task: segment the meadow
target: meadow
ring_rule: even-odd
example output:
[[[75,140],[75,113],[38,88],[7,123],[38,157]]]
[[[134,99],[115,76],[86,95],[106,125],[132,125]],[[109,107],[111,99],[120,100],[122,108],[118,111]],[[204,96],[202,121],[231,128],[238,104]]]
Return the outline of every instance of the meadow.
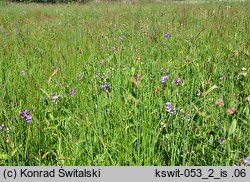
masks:
[[[250,41],[250,2],[190,3],[163,2],[153,3],[106,3],[68,4],[30,4],[0,3],[0,165],[57,165],[61,166],[74,165],[151,166],[180,165],[223,166],[246,165],[250,163],[250,83],[249,75],[250,67],[249,51]]]

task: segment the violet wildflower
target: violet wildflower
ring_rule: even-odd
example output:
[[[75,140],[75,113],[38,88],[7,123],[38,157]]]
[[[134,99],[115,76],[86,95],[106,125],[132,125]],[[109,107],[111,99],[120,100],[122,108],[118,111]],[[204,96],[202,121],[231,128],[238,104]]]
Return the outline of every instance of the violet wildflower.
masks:
[[[53,102],[54,101],[58,100],[59,96],[57,95],[56,95],[51,98],[53,98]]]
[[[175,81],[175,83],[178,87],[181,83],[181,79],[180,78],[176,78]]]
[[[24,110],[24,113],[26,117],[29,116],[29,110]]]
[[[24,117],[29,124],[30,120],[31,122],[32,116],[29,115],[29,109],[28,111],[27,109],[19,113],[19,117],[22,119],[24,119]]]
[[[171,103],[169,102],[167,102],[166,105],[166,112],[170,112],[172,107]]]
[[[69,96],[72,96],[75,92],[76,94],[76,87],[72,88],[71,87],[69,94]]]
[[[175,107],[171,112],[170,110],[170,116],[173,116],[171,115],[176,114],[177,110]]]
[[[101,90],[102,89],[107,93],[108,93],[109,85],[106,83],[100,86]]]
[[[4,124],[1,124],[0,126],[0,130],[2,130],[4,128]]]
[[[249,156],[244,159],[244,163],[247,165],[250,164],[250,156]]]
[[[173,110],[174,115],[177,111],[177,109],[175,107]]]
[[[20,112],[19,115],[19,116],[22,120],[25,116],[23,112]]]
[[[161,78],[161,82],[164,84],[166,81],[167,80],[169,79],[169,76],[162,76]]]
[[[61,94],[57,95],[56,96],[53,92],[52,94],[51,92],[52,102],[58,102],[56,101],[60,98],[59,97],[63,96]]]
[[[26,121],[29,123],[31,121],[32,117],[33,116],[28,115],[26,118]]]
[[[107,93],[109,86],[108,84],[104,84],[104,89]]]
[[[220,143],[221,145],[224,141],[223,137],[222,139],[221,137],[219,141]]]
[[[169,38],[170,36],[170,32],[167,32],[165,35],[166,38]]]

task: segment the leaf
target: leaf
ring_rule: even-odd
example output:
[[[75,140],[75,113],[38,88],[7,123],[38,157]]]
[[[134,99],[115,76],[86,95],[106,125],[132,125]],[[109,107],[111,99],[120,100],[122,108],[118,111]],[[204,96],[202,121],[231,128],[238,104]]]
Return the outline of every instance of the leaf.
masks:
[[[0,160],[4,160],[8,159],[8,155],[6,154],[1,154],[0,152]]]
[[[43,89],[41,88],[39,89],[48,97],[50,97],[50,94]]]
[[[56,68],[53,72],[51,76],[50,76],[48,80],[48,83],[49,85],[52,79],[58,72],[59,68]]]
[[[214,85],[206,91],[203,95],[204,97],[212,91],[217,88],[219,87],[215,85]]]
[[[45,159],[43,158],[47,157],[47,155],[51,152],[46,152],[42,157],[41,159]]]
[[[229,132],[229,136],[233,134],[234,133],[236,129],[237,121],[238,120],[234,119],[230,127]]]

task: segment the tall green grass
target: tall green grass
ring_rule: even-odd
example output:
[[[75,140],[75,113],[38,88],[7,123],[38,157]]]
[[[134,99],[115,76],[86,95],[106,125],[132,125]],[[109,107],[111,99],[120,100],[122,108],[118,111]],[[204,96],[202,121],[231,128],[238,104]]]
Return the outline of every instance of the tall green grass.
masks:
[[[250,137],[249,132],[250,119],[249,112],[249,100],[250,88],[249,79],[250,3],[183,4],[167,3],[136,3],[132,4],[112,3],[90,3],[85,5],[72,4],[66,5],[11,4],[0,6],[0,85],[0,124],[4,125],[0,131],[0,165],[159,165],[240,165],[245,157],[249,156]],[[19,117],[19,113],[25,109],[29,110],[32,119],[30,123]],[[166,112],[165,106],[168,101],[177,109],[176,115]],[[163,75],[170,76],[164,85],[160,82]],[[176,77],[181,79],[181,85],[174,84]],[[108,93],[100,86],[109,84]],[[76,93],[69,95],[70,89],[76,87]],[[161,69],[168,69],[169,73],[164,73]],[[165,37],[166,32],[170,32],[170,37]],[[52,95],[60,97],[55,100]],[[229,107],[233,113],[229,113]]]

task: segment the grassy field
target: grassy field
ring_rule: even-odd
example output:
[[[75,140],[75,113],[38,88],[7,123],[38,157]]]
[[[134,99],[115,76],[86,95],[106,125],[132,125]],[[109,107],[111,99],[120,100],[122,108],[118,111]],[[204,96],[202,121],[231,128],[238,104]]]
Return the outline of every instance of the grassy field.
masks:
[[[129,165],[133,166],[166,165],[247,165],[246,157],[250,156],[250,81],[249,77],[250,65],[249,53],[250,41],[250,2],[239,3],[136,3],[132,4],[112,3],[67,4],[59,5],[27,4],[0,4],[0,165]]]

